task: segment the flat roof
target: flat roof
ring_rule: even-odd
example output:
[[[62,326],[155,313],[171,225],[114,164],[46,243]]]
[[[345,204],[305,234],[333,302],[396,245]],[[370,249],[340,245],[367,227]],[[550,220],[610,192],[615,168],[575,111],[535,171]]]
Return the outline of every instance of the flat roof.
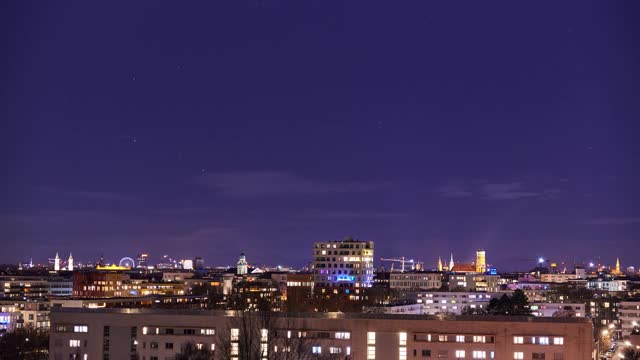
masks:
[[[502,316],[480,315],[420,315],[398,314],[377,314],[332,312],[328,313],[318,313],[314,312],[302,313],[273,312],[273,314],[280,317],[299,318],[336,319],[370,319],[393,320],[417,320],[450,321],[517,322],[550,323],[592,323],[588,318],[563,318],[524,316]],[[167,315],[212,316],[229,317],[237,315],[236,311],[185,309],[112,308],[88,309],[84,308],[52,308],[51,313],[117,314],[138,315]],[[259,314],[256,312],[247,312],[251,316]]]

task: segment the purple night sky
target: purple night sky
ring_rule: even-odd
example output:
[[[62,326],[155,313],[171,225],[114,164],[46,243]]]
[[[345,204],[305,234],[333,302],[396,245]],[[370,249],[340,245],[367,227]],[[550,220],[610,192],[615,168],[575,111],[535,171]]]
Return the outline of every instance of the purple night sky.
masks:
[[[0,6],[1,37],[0,164],[4,170],[0,203],[0,262],[42,261],[59,251],[62,258],[72,252],[77,261],[97,259],[102,252],[109,261],[147,251],[155,258],[167,253],[178,258],[204,256],[207,264],[232,264],[243,249],[254,263],[302,265],[311,259],[311,242],[353,237],[375,241],[376,257],[412,256],[434,267],[438,256],[448,257],[452,250],[457,261],[470,261],[476,248],[485,248],[489,262],[503,269],[530,269],[539,255],[556,260],[613,263],[619,255],[623,266],[640,265],[640,230],[638,144],[640,109],[640,51],[637,1],[615,2],[576,1],[538,3],[508,2],[313,2],[260,0],[213,2],[51,2],[5,1]]]

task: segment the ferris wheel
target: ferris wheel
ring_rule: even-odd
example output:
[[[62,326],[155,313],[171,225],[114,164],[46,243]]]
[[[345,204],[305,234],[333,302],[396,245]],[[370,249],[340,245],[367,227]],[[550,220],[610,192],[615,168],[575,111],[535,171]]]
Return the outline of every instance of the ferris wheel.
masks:
[[[119,266],[124,267],[134,268],[135,266],[135,262],[132,258],[128,257],[123,257],[119,262]]]

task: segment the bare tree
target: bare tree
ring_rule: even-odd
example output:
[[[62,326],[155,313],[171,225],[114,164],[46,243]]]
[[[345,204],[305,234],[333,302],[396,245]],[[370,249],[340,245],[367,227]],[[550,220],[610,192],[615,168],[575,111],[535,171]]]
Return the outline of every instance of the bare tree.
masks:
[[[218,337],[216,360],[230,360],[234,359],[249,360],[323,360],[344,359],[346,354],[342,354],[342,346],[338,353],[332,354],[328,351],[329,347],[325,346],[319,347],[324,343],[326,345],[328,339],[319,339],[308,336],[307,332],[295,327],[293,319],[274,312],[237,312],[229,320],[227,326]],[[314,354],[314,346],[319,346]]]

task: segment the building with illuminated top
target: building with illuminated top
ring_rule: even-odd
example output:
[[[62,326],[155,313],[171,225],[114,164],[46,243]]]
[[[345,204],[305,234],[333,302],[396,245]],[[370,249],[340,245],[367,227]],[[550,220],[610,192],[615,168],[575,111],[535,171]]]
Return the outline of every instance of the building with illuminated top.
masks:
[[[373,273],[374,245],[373,241],[360,241],[349,238],[341,241],[319,242],[315,242],[313,250],[314,256],[314,285],[317,287],[343,287],[348,288],[371,287],[373,283]]]

